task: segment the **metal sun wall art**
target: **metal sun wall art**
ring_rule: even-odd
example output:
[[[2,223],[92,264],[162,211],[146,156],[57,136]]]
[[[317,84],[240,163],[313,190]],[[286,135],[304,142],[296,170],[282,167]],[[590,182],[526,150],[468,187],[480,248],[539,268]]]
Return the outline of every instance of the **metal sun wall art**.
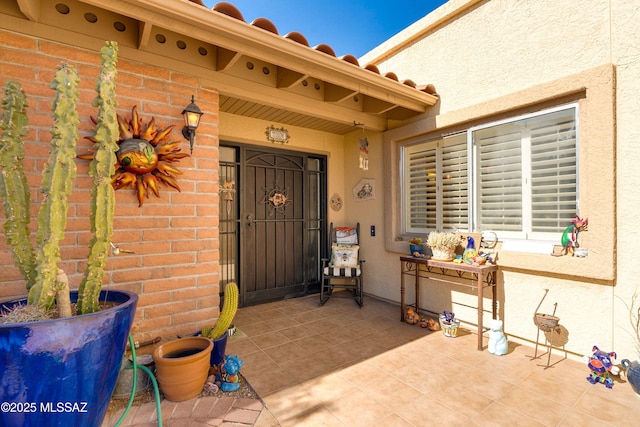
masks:
[[[180,152],[180,140],[174,141],[166,140],[175,125],[171,125],[164,128],[157,127],[153,117],[145,126],[137,112],[137,106],[133,105],[131,119],[117,116],[119,127],[119,133],[116,170],[110,181],[115,190],[128,187],[133,188],[141,208],[150,191],[159,197],[159,184],[172,187],[180,191],[176,176],[184,173],[170,164],[191,155]],[[91,160],[95,154],[89,153],[76,156],[85,160]],[[86,137],[93,142],[97,141],[92,137]],[[96,122],[92,116],[92,122]]]

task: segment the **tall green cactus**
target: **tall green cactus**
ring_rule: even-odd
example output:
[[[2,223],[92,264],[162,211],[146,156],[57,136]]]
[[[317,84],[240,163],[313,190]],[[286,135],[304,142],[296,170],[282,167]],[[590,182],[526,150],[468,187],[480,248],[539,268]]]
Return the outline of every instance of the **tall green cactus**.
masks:
[[[9,81],[5,86],[5,96],[2,102],[3,113],[0,120],[0,199],[2,199],[6,220],[4,226],[6,239],[11,248],[15,262],[26,281],[28,291],[35,282],[36,271],[34,250],[29,237],[30,209],[30,193],[26,177],[23,169],[24,151],[21,138],[27,134],[28,119],[26,112],[27,103],[26,96],[19,83]]]
[[[67,198],[71,194],[76,173],[76,143],[79,138],[78,133],[79,116],[76,107],[79,92],[78,87],[79,80],[76,69],[63,63],[59,68],[50,87],[56,91],[53,103],[54,119],[51,146],[48,160],[44,167],[40,192],[43,196],[38,216],[38,225],[36,233],[36,256],[37,272],[35,284],[29,291],[29,303],[48,309],[54,305],[56,294],[59,286],[56,278],[59,272],[58,265],[61,260],[59,244],[64,238],[68,209]]]
[[[97,311],[100,291],[103,282],[106,260],[110,247],[110,240],[113,233],[113,223],[115,207],[115,196],[111,178],[115,172],[116,154],[118,148],[119,129],[116,110],[116,81],[117,46],[116,42],[109,42],[101,49],[102,70],[96,86],[96,90],[98,94],[93,103],[99,110],[97,118],[95,141],[96,152],[90,165],[89,174],[93,179],[90,223],[94,236],[91,242],[87,268],[79,289],[78,304],[78,312],[84,314]]]
[[[8,82],[5,86],[5,97],[2,102],[3,114],[0,121],[0,190],[6,217],[5,236],[13,251],[15,262],[27,281],[28,302],[49,310],[57,299],[68,299],[68,285],[65,273],[59,269],[60,255],[59,243],[64,237],[68,207],[67,198],[72,190],[76,172],[75,164],[79,117],[76,107],[79,92],[77,71],[71,66],[62,64],[56,73],[51,86],[55,91],[53,105],[54,121],[49,158],[44,168],[40,193],[42,200],[38,216],[35,252],[31,243],[28,225],[29,221],[30,200],[28,186],[23,169],[24,150],[22,141],[28,122],[25,110],[27,99],[18,83]],[[96,87],[98,94],[93,104],[99,108],[95,140],[96,155],[90,165],[90,175],[93,179],[90,222],[94,237],[91,242],[87,268],[79,293],[78,310],[80,314],[96,311],[113,227],[115,196],[111,183],[116,157],[118,133],[115,94],[117,47],[116,42],[107,42],[101,50],[102,63],[101,74]],[[58,307],[60,312],[70,312],[70,310]]]

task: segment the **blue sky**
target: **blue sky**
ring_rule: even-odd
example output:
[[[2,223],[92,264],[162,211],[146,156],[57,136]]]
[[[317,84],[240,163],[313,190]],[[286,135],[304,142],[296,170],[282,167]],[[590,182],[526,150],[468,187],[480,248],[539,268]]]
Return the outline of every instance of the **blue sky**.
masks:
[[[300,32],[306,37],[311,47],[324,42],[333,48],[337,56],[352,54],[358,58],[443,4],[447,0],[293,0],[231,0],[230,2],[239,9],[248,24],[258,17],[266,18],[275,24],[280,35],[284,35],[291,31]],[[217,0],[203,0],[210,9],[219,1]]]

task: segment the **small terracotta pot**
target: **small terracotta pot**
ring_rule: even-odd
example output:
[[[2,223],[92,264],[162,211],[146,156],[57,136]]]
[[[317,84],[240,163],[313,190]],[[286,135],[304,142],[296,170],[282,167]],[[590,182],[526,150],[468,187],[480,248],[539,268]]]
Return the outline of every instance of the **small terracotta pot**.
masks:
[[[211,352],[213,348],[213,343],[209,338],[198,336],[177,339],[158,346],[153,353],[153,359],[156,365],[156,376],[166,400],[175,401],[184,401],[197,396],[202,390],[208,376]]]

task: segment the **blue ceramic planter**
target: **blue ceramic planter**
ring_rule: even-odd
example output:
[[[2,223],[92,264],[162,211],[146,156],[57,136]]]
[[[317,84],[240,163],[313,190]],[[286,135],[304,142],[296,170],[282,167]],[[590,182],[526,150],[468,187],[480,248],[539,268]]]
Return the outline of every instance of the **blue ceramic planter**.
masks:
[[[412,255],[417,252],[419,254],[423,254],[423,250],[424,248],[422,244],[418,245],[410,244],[410,254]]]
[[[210,366],[216,367],[224,361],[228,336],[228,333],[225,333],[223,336],[213,341],[214,345],[211,355],[210,360]]]
[[[124,291],[109,291],[107,301],[118,302],[118,306],[91,314],[37,322],[4,325],[0,325],[0,405],[0,426],[100,426],[105,415],[117,380],[129,333],[135,313],[138,298],[136,294]],[[25,302],[23,300],[2,304],[7,307]],[[71,292],[72,302],[77,300],[77,292]],[[104,300],[106,292],[102,290],[100,300]]]

